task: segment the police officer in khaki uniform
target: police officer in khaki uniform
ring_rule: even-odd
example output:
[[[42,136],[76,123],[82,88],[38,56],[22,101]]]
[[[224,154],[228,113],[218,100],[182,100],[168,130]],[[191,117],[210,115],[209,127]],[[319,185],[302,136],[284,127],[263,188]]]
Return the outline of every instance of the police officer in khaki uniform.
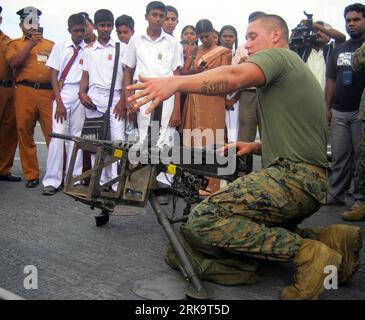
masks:
[[[0,29],[0,181],[8,181],[17,182],[21,181],[21,178],[11,174],[11,169],[13,165],[14,158],[18,141],[17,136],[14,103],[14,80],[12,71],[5,58],[6,48],[10,40]],[[0,25],[2,22],[2,8],[0,5]]]
[[[23,37],[9,42],[6,55],[6,59],[15,72],[16,81],[15,102],[16,118],[19,142],[20,157],[27,188],[33,188],[39,185],[39,167],[37,158],[36,147],[34,140],[34,131],[37,120],[39,121],[48,147],[50,139],[48,136],[52,129],[52,88],[50,82],[50,70],[46,65],[47,60],[51,52],[54,43],[42,37],[43,29],[39,27],[39,18],[41,11],[33,7],[27,7],[16,12],[20,17],[21,22],[19,25],[23,33]]]

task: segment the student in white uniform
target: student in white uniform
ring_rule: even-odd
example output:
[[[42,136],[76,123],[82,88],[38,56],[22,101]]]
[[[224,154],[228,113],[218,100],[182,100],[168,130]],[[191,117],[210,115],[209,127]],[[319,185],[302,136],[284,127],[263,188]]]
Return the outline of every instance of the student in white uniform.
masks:
[[[148,27],[145,34],[133,36],[128,45],[123,60],[125,71],[124,86],[130,85],[133,81],[138,82],[139,76],[158,77],[167,77],[179,73],[179,68],[183,66],[183,59],[181,46],[178,40],[163,31],[162,27],[166,16],[166,8],[164,4],[158,1],[153,1],[147,5],[145,18],[148,22]],[[162,147],[165,145],[172,146],[175,129],[181,122],[180,107],[180,95],[178,94],[163,102],[161,120],[160,135],[158,139],[157,146]],[[140,142],[145,141],[151,120],[151,114],[146,114],[145,112],[149,105],[145,105],[137,115],[137,121],[139,130]],[[136,68],[133,80],[132,75],[133,68]],[[126,91],[127,96],[131,94]]]
[[[55,99],[53,103],[53,116],[52,131],[61,134],[67,134],[75,136],[80,136],[84,120],[84,109],[80,102],[78,95],[83,66],[83,56],[86,45],[84,39],[86,28],[86,22],[84,17],[80,14],[72,14],[68,20],[68,30],[71,35],[71,38],[55,45],[46,64],[51,68],[51,81]],[[64,153],[64,141],[60,139],[51,139],[48,153],[46,173],[43,182],[44,187],[42,195],[54,195],[59,189],[62,183],[63,177]],[[73,172],[74,176],[80,175],[82,171],[82,154],[80,153],[77,158],[75,168]],[[66,172],[67,172],[73,148],[73,143],[68,143],[66,150],[67,157],[66,164]]]
[[[80,85],[80,99],[85,108],[86,118],[92,118],[100,117],[107,111],[114,64],[116,43],[111,37],[111,33],[113,29],[114,19],[113,15],[109,10],[101,9],[95,13],[94,21],[98,36],[94,44],[89,48],[85,52],[83,73]],[[124,53],[126,45],[120,42],[120,54],[115,88],[112,105],[110,111],[110,132],[112,141],[125,139],[125,124],[124,120],[125,114],[125,96],[123,90],[123,72],[122,57]],[[117,176],[117,162],[103,170],[100,183],[104,184]],[[96,159],[92,154],[92,163]],[[116,190],[116,185],[114,185],[112,190]]]

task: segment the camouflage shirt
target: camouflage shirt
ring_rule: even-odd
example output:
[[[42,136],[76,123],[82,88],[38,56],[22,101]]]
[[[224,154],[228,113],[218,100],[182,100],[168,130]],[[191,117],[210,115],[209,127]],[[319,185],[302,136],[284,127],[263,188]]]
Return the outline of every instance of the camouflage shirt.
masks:
[[[365,68],[365,42],[364,42],[361,47],[356,50],[353,56],[352,64],[354,71],[358,71],[363,68]],[[361,99],[359,111],[360,111],[360,117],[364,122],[365,120],[365,88],[361,98]]]

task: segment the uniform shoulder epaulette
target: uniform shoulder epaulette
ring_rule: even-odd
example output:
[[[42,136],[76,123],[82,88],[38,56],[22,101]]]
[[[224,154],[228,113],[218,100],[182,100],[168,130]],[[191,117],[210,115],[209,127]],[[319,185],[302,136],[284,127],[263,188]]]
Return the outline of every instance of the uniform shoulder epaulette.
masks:
[[[23,40],[23,37],[19,37],[21,38],[10,39],[9,42],[9,44],[15,42]]]

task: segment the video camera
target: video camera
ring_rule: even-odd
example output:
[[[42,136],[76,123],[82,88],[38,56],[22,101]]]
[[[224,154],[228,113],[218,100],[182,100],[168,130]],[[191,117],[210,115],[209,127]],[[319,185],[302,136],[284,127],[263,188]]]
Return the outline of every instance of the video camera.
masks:
[[[306,18],[306,22],[303,21],[298,24],[296,28],[293,29],[290,37],[289,44],[289,48],[294,51],[298,52],[302,49],[307,48],[311,46],[316,42],[317,38],[316,32],[313,27],[313,14],[309,14],[304,11]]]

